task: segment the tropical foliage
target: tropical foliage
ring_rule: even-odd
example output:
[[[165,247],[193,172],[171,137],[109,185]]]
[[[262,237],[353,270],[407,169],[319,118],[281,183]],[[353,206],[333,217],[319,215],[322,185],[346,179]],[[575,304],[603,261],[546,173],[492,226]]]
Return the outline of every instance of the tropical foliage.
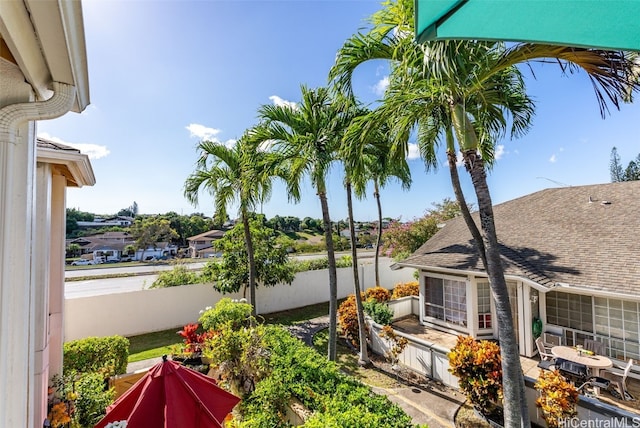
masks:
[[[636,68],[632,55],[622,52],[521,43],[509,45],[499,42],[455,41],[437,41],[419,45],[414,42],[414,4],[412,0],[386,1],[383,9],[371,16],[372,28],[347,40],[339,52],[329,76],[341,93],[352,94],[351,80],[356,67],[369,60],[384,59],[391,61],[389,84],[381,104],[362,124],[360,134],[363,141],[383,123],[390,123],[394,150],[406,155],[409,137],[416,135],[418,147],[427,167],[435,167],[438,146],[444,144],[455,195],[489,277],[499,318],[498,329],[503,358],[505,401],[505,425],[510,426],[529,425],[522,374],[494,221],[491,198],[486,178],[487,169],[493,165],[496,141],[508,133],[513,137],[520,136],[530,128],[535,105],[527,95],[523,75],[517,64],[551,60],[560,64],[562,72],[572,73],[580,70],[586,72],[593,85],[601,112],[604,116],[610,104],[616,106],[638,87]],[[471,179],[478,202],[481,232],[470,215],[460,184],[456,166],[457,152],[462,156],[462,162]]]
[[[577,415],[577,406],[579,394],[575,386],[570,383],[556,370],[541,370],[540,374],[534,386],[540,395],[536,400],[536,406],[540,408],[544,419],[548,427],[552,428],[556,428],[560,426],[566,426],[568,421],[573,417]]]
[[[494,411],[496,406],[502,399],[502,373],[500,347],[494,342],[483,340],[478,341],[470,336],[459,336],[457,342],[448,355],[449,361],[449,372],[456,376],[461,390],[478,410],[484,414],[489,414]]]
[[[215,289],[223,293],[232,293],[242,290],[246,298],[246,290],[250,285],[251,274],[249,260],[249,254],[247,250],[244,224],[238,224],[214,244],[216,249],[222,253],[222,259],[208,262],[203,269],[202,278],[205,282],[212,282]],[[294,278],[294,268],[289,262],[288,254],[285,248],[277,244],[277,238],[271,229],[264,227],[258,219],[248,220],[253,250],[253,263],[255,267],[254,277],[257,285],[271,287],[280,284],[291,284]]]
[[[242,401],[236,408],[231,426],[256,428],[265,427],[290,426],[286,416],[289,403],[296,401],[306,408],[304,426],[309,427],[403,427],[412,426],[410,417],[384,396],[372,393],[368,387],[341,372],[335,363],[328,361],[311,348],[291,336],[289,332],[277,326],[254,325],[247,327],[233,328],[231,322],[221,322],[222,326],[208,342],[214,367],[221,379],[220,383],[243,397]]]
[[[441,204],[433,204],[434,208],[430,210],[421,218],[404,223],[397,221],[392,222],[387,229],[383,230],[383,242],[380,251],[386,254],[396,260],[400,260],[410,255],[435,234],[443,223],[457,216],[461,215],[461,211],[457,202],[446,199]]]
[[[299,184],[303,177],[307,176],[315,190],[321,206],[326,248],[329,265],[329,337],[328,358],[335,361],[337,332],[336,316],[337,310],[337,278],[333,240],[332,225],[328,204],[326,180],[348,122],[342,114],[341,106],[334,100],[327,88],[310,89],[302,85],[302,98],[300,103],[294,106],[286,105],[265,105],[259,108],[260,125],[252,129],[251,138],[260,143],[260,146],[269,145],[271,150],[284,158],[287,166],[286,170],[290,172],[288,183],[291,189],[296,190],[289,194],[297,195]]]

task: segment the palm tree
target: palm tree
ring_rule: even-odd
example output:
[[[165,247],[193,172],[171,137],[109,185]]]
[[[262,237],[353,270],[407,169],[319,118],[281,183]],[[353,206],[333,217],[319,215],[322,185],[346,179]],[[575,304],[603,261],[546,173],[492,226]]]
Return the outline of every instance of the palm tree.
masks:
[[[361,122],[369,120],[369,115],[362,115],[355,118],[348,129],[342,149],[343,158],[351,160],[350,174],[353,183],[356,196],[361,198],[365,195],[367,183],[372,180],[373,186],[373,195],[376,201],[378,219],[378,223],[374,261],[375,284],[380,286],[379,263],[379,252],[382,236],[382,208],[380,196],[380,188],[385,186],[391,179],[396,178],[405,190],[411,186],[411,176],[408,164],[405,156],[396,156],[401,152],[393,150],[392,142],[389,137],[390,129],[387,123],[379,121],[380,127],[371,132],[361,133],[362,126],[366,126]]]
[[[272,177],[268,172],[268,158],[266,153],[257,149],[255,145],[249,144],[245,136],[230,148],[218,142],[206,141],[200,142],[197,147],[200,153],[196,169],[187,179],[184,186],[184,195],[192,204],[197,205],[200,191],[204,190],[214,197],[215,221],[224,222],[227,218],[227,210],[230,204],[237,203],[239,207],[239,212],[243,226],[249,266],[249,278],[250,300],[254,316],[256,312],[256,267],[254,257],[254,251],[249,224],[250,212],[259,204],[265,201],[270,195],[272,184]]]
[[[302,85],[302,102],[295,107],[284,105],[264,105],[259,110],[259,115],[263,122],[253,130],[253,138],[271,146],[273,150],[287,159],[292,176],[292,180],[299,183],[303,176],[308,175],[320,201],[328,259],[329,281],[329,335],[328,358],[334,362],[336,358],[337,332],[337,277],[332,229],[326,190],[326,179],[340,141],[340,130],[344,127],[341,115],[327,88],[310,89]]]
[[[625,53],[542,45],[518,44],[508,48],[502,43],[464,41],[434,42],[420,46],[413,43],[413,3],[409,0],[385,3],[387,7],[372,17],[374,27],[368,34],[357,34],[347,41],[339,53],[330,76],[343,91],[350,91],[352,71],[365,60],[385,58],[393,61],[389,87],[380,110],[371,117],[372,121],[394,118],[394,134],[397,146],[405,150],[410,132],[417,127],[421,152],[427,163],[441,134],[446,137],[449,165],[454,164],[454,133],[466,168],[471,177],[478,202],[482,234],[478,239],[477,229],[470,216],[466,219],[486,268],[495,301],[502,358],[505,426],[530,426],[524,393],[524,383],[495,228],[490,193],[486,181],[486,168],[493,161],[493,145],[505,132],[508,126],[506,118],[510,115],[512,137],[526,132],[531,122],[533,104],[526,94],[523,79],[516,65],[525,62],[549,59],[556,60],[566,71],[585,70],[593,83],[602,115],[607,111],[607,98],[615,107],[628,93],[628,88],[635,88],[633,61]],[[461,191],[455,194],[463,211],[468,205],[460,199]]]

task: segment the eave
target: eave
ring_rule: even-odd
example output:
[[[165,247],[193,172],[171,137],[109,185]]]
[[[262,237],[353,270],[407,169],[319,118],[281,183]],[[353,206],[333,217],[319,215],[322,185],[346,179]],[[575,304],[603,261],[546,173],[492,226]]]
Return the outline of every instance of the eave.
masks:
[[[0,38],[8,49],[2,56],[18,65],[26,80],[33,87],[39,101],[50,98],[52,82],[59,82],[73,85],[76,89],[76,97],[72,110],[76,112],[82,112],[90,102],[89,96],[88,70],[81,2],[76,0],[45,1],[39,0],[17,0],[13,1],[0,1]]]
[[[90,162],[88,156],[79,152],[69,151],[64,151],[39,147],[37,150],[37,162],[46,163],[54,165],[67,180],[67,187],[74,187],[93,186],[96,182],[94,173]]]

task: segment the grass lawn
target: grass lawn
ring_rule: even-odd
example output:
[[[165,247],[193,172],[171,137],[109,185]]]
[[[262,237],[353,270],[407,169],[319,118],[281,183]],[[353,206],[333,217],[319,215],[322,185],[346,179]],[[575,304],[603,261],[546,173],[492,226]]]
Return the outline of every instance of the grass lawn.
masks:
[[[337,357],[336,361],[343,372],[368,385],[383,388],[391,388],[396,387],[400,384],[397,379],[382,370],[377,369],[375,365],[371,365],[367,367],[362,367],[358,365],[358,355],[343,340],[339,338],[336,350]],[[323,355],[327,355],[328,337],[328,328],[317,333],[314,337],[314,346],[319,353]],[[376,356],[370,355],[370,359]]]
[[[182,343],[182,337],[176,333],[181,329],[178,327],[173,329],[140,335],[129,337],[130,344],[129,349],[129,362],[135,362],[147,359],[158,357],[165,355],[171,354],[171,346]]]
[[[182,344],[182,337],[177,334],[182,326],[171,329],[152,333],[128,337],[130,342],[128,362],[134,362],[159,357],[163,355],[171,353],[171,346]],[[328,303],[306,306],[301,308],[261,315],[265,323],[270,324],[292,325],[310,319],[328,314]]]

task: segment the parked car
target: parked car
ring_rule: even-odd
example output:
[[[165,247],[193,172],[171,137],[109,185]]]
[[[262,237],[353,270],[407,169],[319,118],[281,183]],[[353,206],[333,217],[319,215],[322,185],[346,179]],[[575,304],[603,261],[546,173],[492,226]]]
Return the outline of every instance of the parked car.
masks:
[[[70,264],[73,266],[80,266],[89,265],[93,265],[96,263],[92,260],[83,259],[79,259],[74,261]]]
[[[120,258],[120,262],[129,262],[134,260],[133,256],[123,256]]]

